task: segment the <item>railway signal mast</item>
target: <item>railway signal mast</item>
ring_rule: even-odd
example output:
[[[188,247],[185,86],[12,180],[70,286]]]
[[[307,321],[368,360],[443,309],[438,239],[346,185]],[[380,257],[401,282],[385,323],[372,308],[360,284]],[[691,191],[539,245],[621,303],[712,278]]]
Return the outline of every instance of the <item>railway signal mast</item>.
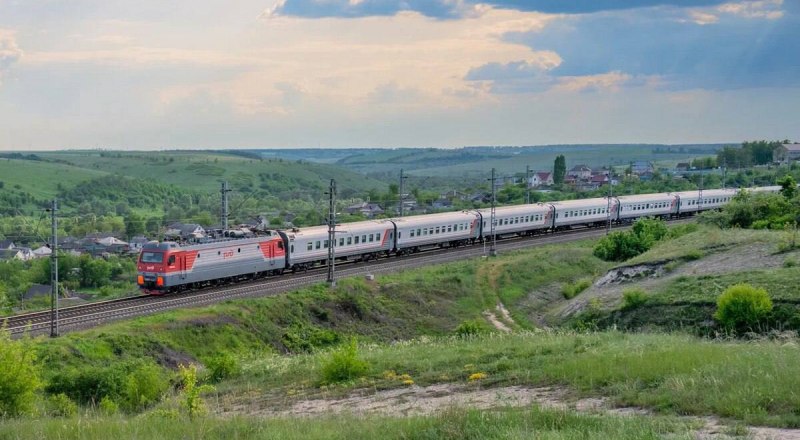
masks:
[[[608,204],[607,211],[606,235],[610,234],[611,224],[611,212],[612,206],[613,188],[613,184],[612,180],[613,176],[613,168],[610,164],[609,167],[608,178],[608,182],[609,190],[607,200]]]
[[[526,178],[525,182],[526,188],[526,204],[530,204],[531,187],[530,182],[530,166],[526,164]]]

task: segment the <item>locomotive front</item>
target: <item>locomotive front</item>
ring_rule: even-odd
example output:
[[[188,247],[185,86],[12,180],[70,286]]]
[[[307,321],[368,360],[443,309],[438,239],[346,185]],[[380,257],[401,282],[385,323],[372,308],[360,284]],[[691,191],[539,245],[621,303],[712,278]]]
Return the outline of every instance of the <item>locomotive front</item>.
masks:
[[[178,245],[174,243],[166,242],[152,242],[145,244],[140,253],[137,268],[137,284],[145,293],[152,294],[161,294],[166,293],[169,289],[168,274],[167,274],[170,258],[175,259],[170,254],[170,250]]]

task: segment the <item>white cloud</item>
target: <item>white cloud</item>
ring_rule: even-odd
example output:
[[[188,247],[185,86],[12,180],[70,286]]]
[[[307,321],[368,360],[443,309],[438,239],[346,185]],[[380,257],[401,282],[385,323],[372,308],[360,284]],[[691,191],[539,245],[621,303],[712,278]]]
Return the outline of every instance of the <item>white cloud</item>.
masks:
[[[719,17],[713,13],[695,10],[689,11],[690,20],[696,24],[702,25],[713,24],[719,22]]]
[[[609,91],[618,91],[620,88],[633,79],[631,75],[616,71],[602,74],[593,75],[562,77],[559,78],[559,83],[554,89],[558,91],[578,92],[608,90]]]
[[[716,9],[720,12],[747,18],[776,19],[783,17],[784,13],[782,9],[783,0],[760,0],[756,1],[745,1],[728,3],[718,6]]]
[[[19,47],[16,40],[15,32],[8,30],[0,29],[0,82],[1,84],[5,72],[9,70],[13,64],[17,63],[23,55],[23,51]]]

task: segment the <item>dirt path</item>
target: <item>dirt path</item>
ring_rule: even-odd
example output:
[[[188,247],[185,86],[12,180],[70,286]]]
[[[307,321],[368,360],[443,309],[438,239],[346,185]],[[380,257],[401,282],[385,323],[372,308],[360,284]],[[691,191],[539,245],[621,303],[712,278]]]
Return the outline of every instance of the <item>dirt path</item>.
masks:
[[[378,414],[399,417],[427,415],[451,408],[462,408],[487,409],[503,407],[522,407],[538,405],[544,408],[563,410],[572,410],[584,413],[598,413],[614,416],[651,415],[652,411],[634,407],[612,407],[606,398],[600,397],[577,399],[568,389],[560,387],[536,387],[514,386],[494,388],[483,388],[478,383],[469,385],[453,384],[440,384],[423,387],[413,385],[408,387],[375,392],[371,390],[357,390],[346,397],[297,400],[282,408],[274,408],[274,402],[256,399],[249,402],[221,406],[214,411],[224,417],[247,415],[261,417],[310,417],[344,413],[358,415]],[[687,422],[700,423],[701,427],[694,432],[694,438],[698,440],[725,439],[735,438],[727,434],[731,430],[718,417],[700,417],[684,416]],[[800,440],[800,430],[747,426],[749,438],[756,440]]]
[[[490,310],[485,310],[482,314],[494,327],[496,329],[503,332],[511,332],[515,322],[508,311],[502,303],[498,303],[494,312]]]

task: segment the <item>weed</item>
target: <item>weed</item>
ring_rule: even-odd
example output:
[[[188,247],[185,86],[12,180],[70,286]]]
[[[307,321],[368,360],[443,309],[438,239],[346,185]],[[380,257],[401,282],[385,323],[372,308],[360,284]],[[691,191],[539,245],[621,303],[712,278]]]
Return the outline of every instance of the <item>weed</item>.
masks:
[[[714,316],[726,329],[735,331],[740,334],[746,331],[755,331],[760,323],[764,322],[772,310],[772,302],[766,290],[757,288],[745,283],[729,287],[719,298],[717,302],[717,311]]]
[[[628,289],[623,292],[623,301],[622,310],[630,310],[638,307],[646,303],[647,299],[647,294],[643,290],[639,289]]]
[[[578,295],[591,286],[592,282],[591,279],[582,279],[570,284],[565,284],[562,288],[562,293],[565,299],[571,299]]]
[[[368,363],[358,358],[358,350],[355,338],[352,338],[348,343],[339,349],[331,353],[329,360],[322,366],[321,373],[321,382],[325,384],[329,384],[353,380],[366,374],[369,368]]]

